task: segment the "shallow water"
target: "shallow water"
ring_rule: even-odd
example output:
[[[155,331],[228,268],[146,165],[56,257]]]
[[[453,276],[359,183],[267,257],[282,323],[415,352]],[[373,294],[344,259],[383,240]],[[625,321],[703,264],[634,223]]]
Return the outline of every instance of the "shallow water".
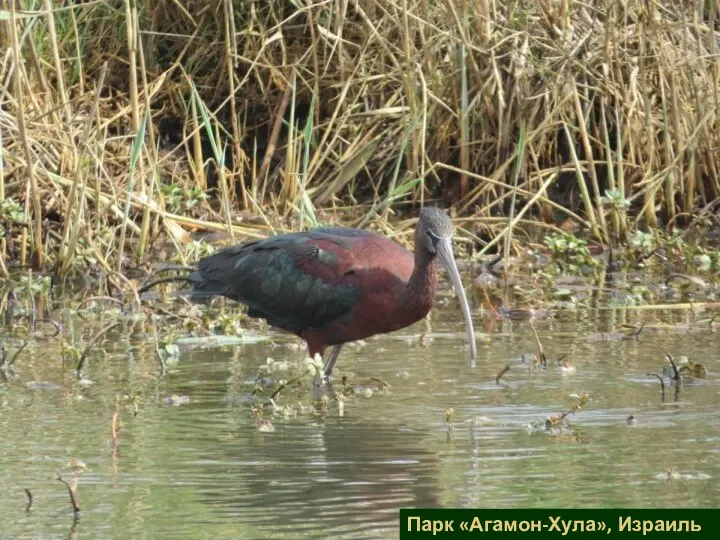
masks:
[[[299,361],[305,351],[273,346],[268,342],[185,351],[163,377],[159,377],[152,336],[141,329],[115,334],[89,356],[84,374],[93,384],[83,387],[61,362],[59,348],[50,338],[24,352],[17,361],[17,372],[0,385],[0,538],[29,538],[80,535],[93,538],[121,537],[352,538],[396,538],[399,507],[716,507],[720,505],[720,334],[707,326],[692,326],[697,316],[688,311],[584,309],[557,313],[554,319],[534,321],[550,363],[545,370],[530,372],[520,356],[537,354],[537,345],[528,322],[477,318],[478,360],[474,369],[468,363],[461,316],[453,307],[438,307],[432,314],[431,332],[419,340],[426,323],[343,350],[337,370],[354,384],[369,384],[372,376],[390,383],[390,391],[347,397],[342,416],[332,400],[324,413],[273,418],[274,433],[258,431],[248,404],[258,368],[268,359]],[[678,392],[668,384],[663,402],[658,381],[647,372],[661,373],[666,352],[705,364],[707,379],[686,382]],[[568,410],[579,392],[590,393],[586,407],[567,417],[572,429],[562,434],[530,431],[528,424]],[[88,466],[79,483],[80,520],[74,521],[67,491],[54,475],[70,476],[73,458]],[[112,451],[111,424],[117,396],[137,392],[137,415],[127,403],[119,414],[117,452]],[[611,332],[620,324],[647,324],[638,339],[604,339],[598,332]],[[87,324],[76,320],[72,328],[86,340],[108,321]],[[286,389],[277,399],[279,405],[311,401]],[[577,372],[563,374],[553,360],[566,353]],[[497,385],[494,378],[506,363],[511,368]],[[445,422],[445,410],[453,407],[452,430]],[[25,488],[32,492],[35,501],[28,512]],[[285,336],[271,334],[276,343],[294,342]],[[167,402],[172,395],[187,396],[189,401]],[[630,414],[638,423],[625,423]],[[677,476],[666,478],[668,468]]]

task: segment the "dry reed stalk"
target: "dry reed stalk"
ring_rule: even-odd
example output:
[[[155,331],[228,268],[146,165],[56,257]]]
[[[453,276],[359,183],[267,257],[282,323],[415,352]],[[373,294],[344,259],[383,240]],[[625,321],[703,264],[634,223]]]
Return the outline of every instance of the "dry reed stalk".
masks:
[[[513,181],[511,193],[511,204],[509,214],[509,223],[505,233],[505,241],[503,255],[505,262],[509,261],[510,253],[510,246],[512,241],[512,237],[515,215],[515,208],[517,193],[518,181],[525,157],[526,144],[525,143],[525,133],[526,129],[524,121],[520,127],[520,133],[518,147],[519,147],[513,177]],[[545,193],[543,188],[539,193]]]
[[[85,81],[84,66],[82,62],[81,37],[78,28],[77,20],[74,8],[69,10],[73,28],[73,40],[75,44],[75,50],[76,60],[75,65],[77,66],[78,80],[78,90],[81,95],[85,93]]]
[[[544,203],[560,212],[565,214],[570,218],[577,221],[587,227],[591,226],[589,221],[581,217],[570,209],[552,200],[541,195],[538,201]],[[489,184],[496,184],[499,186],[505,185],[500,181],[489,177],[468,173],[470,177],[480,180],[484,183]],[[433,167],[443,168],[453,172],[460,173],[460,169],[444,163],[434,163]],[[535,194],[528,190],[524,189],[519,185],[517,189],[517,194],[527,197],[531,197]],[[552,169],[538,171],[538,175],[541,177],[556,171],[556,168]],[[575,167],[571,168],[562,168],[556,172],[564,172],[575,171]],[[503,220],[508,218],[499,218]],[[492,207],[492,202],[489,206]],[[508,196],[507,194],[502,197]]]
[[[193,94],[190,100],[190,124],[192,128],[192,159],[191,163],[198,187],[203,191],[207,190],[207,181],[202,150],[202,143],[200,133],[200,122],[198,117],[197,104]]]
[[[225,54],[231,112],[231,116],[230,120],[232,128],[235,157],[234,161],[236,162],[245,155],[240,146],[241,140],[236,100],[235,70],[237,65],[237,33],[235,27],[233,5],[232,0],[224,0],[225,38]],[[244,210],[249,207],[245,184],[243,175],[236,165],[234,174],[238,175]]]
[[[720,175],[713,150],[720,145],[716,5],[704,3],[691,12],[635,0],[622,3],[553,1],[534,3],[392,1],[369,0],[308,4],[286,13],[273,1],[240,11],[232,0],[223,0],[223,13],[201,1],[154,3],[152,12],[135,11],[134,3],[126,0],[124,10],[109,12],[102,2],[76,4],[33,13],[17,12],[25,33],[20,39],[27,65],[14,69],[12,47],[0,60],[0,122],[6,159],[1,175],[6,197],[18,199],[35,219],[33,187],[18,176],[31,162],[25,154],[23,140],[31,152],[44,216],[62,215],[60,222],[48,221],[49,257],[56,259],[67,220],[74,221],[70,236],[91,227],[94,246],[105,258],[117,256],[123,229],[139,237],[137,254],[163,231],[181,246],[187,228],[228,227],[228,217],[242,205],[243,217],[260,216],[260,227],[231,225],[236,234],[285,229],[296,211],[309,217],[315,205],[325,205],[333,216],[343,207],[371,208],[376,226],[390,231],[389,213],[429,199],[444,205],[453,201],[460,216],[489,217],[517,196],[530,199],[564,160],[584,176],[590,203],[580,189],[580,205],[589,222],[591,211],[602,238],[611,231],[622,239],[634,223],[652,224],[686,214],[720,196]],[[208,189],[202,145],[209,141],[218,148],[214,159],[227,158],[215,197],[175,221],[157,183]],[[147,146],[142,147],[135,174],[139,193],[128,193],[130,153],[125,142],[136,129],[141,113],[150,111]],[[577,188],[563,195],[561,181],[535,201],[544,217],[571,212],[579,197]],[[103,63],[108,62],[107,90],[96,111],[89,141],[83,141],[83,119],[95,98],[87,80],[97,80]],[[612,188],[632,203],[631,213],[611,212],[607,225],[599,193]],[[514,186],[513,168],[518,156],[518,126],[525,121],[527,174]],[[290,101],[282,111],[284,73],[296,72],[289,138],[283,126]],[[26,114],[24,139],[20,134],[14,78],[20,77]],[[24,229],[12,243],[22,262],[36,235]],[[561,118],[582,149],[582,157],[566,155],[567,132],[557,136]],[[440,200],[456,178],[467,183],[467,193],[458,200]],[[35,32],[51,36],[51,16],[57,33],[46,42],[30,39]],[[199,94],[187,104],[190,80]],[[150,43],[165,54],[148,58]],[[59,66],[67,98],[56,84]],[[170,118],[178,128],[162,128],[162,118]],[[353,215],[348,220],[370,223],[366,215]],[[211,117],[211,133],[203,125],[203,113]]]
[[[147,207],[151,212],[160,216],[164,221],[178,223],[194,229],[213,231],[228,231],[226,224],[185,216],[164,211],[161,206],[154,201],[149,202],[132,194],[129,199],[132,210],[142,210]],[[133,221],[125,219],[123,210],[118,206],[122,201],[118,199],[114,200],[102,192],[99,197],[93,188],[87,188],[87,197],[92,201],[99,200],[102,205],[112,211],[116,218],[135,234],[139,234],[140,228]],[[232,231],[237,234],[251,238],[262,238],[266,236],[265,229],[258,227],[232,225]],[[64,187],[70,187],[73,182],[46,171],[41,171],[52,181]]]
[[[267,182],[267,172],[276,147],[279,136],[280,130],[284,116],[290,101],[295,82],[295,72],[293,72],[291,81],[287,82],[283,95],[276,112],[273,127],[258,175],[258,177],[265,185]]]
[[[677,211],[675,204],[675,174],[674,167],[675,159],[670,131],[670,125],[665,88],[666,84],[664,79],[662,67],[660,67],[660,101],[663,120],[662,125],[664,160],[668,170],[664,183],[665,189],[664,200],[670,220],[675,218]]]
[[[516,215],[512,217],[512,221],[505,227],[501,233],[497,235],[480,250],[477,256],[482,256],[493,246],[498,243],[504,238],[506,239],[504,258],[507,260],[509,256],[509,244],[513,228],[522,221],[522,218],[525,214],[544,194],[547,189],[556,179],[557,175],[553,173],[545,180],[537,192]]]
[[[621,200],[625,200],[626,195],[625,180],[624,154],[623,150],[624,144],[622,124],[621,124],[619,112],[617,107],[614,107],[616,134],[616,151],[617,155],[616,159],[618,175],[617,176],[617,181],[619,196]],[[622,221],[623,233],[627,236],[627,221],[626,216],[623,216]]]
[[[95,97],[90,114],[86,118],[80,140],[85,146],[75,152],[75,167],[72,184],[67,199],[67,203],[64,208],[65,218],[63,236],[56,267],[58,273],[61,277],[70,269],[75,255],[80,229],[84,224],[80,214],[85,207],[86,198],[87,178],[82,181],[82,192],[77,198],[76,193],[77,185],[80,180],[83,154],[83,149],[87,146],[87,142],[94,117],[99,106],[100,96],[106,75],[106,63],[104,68],[100,73],[96,86]],[[76,214],[73,213],[75,204],[80,204]]]
[[[715,130],[720,130],[720,56],[718,53],[718,45],[717,41],[714,37],[713,33],[710,33],[709,41],[710,43],[710,55],[712,59],[712,78],[714,103],[716,112],[715,125]],[[718,3],[711,1],[709,18],[707,26],[711,29],[716,28],[717,23],[716,16],[717,18]],[[687,209],[693,204],[694,198],[691,197],[690,190],[688,190]]]
[[[50,37],[50,41],[55,72],[55,78],[59,94],[60,104],[64,111],[65,120],[69,125],[72,119],[72,114],[66,91],[65,78],[64,72],[62,68],[59,51],[52,0],[45,0],[44,4],[47,18]]]
[[[409,108],[414,111],[418,109],[418,104],[416,78],[414,67],[415,63],[414,59],[417,52],[415,46],[410,24],[409,13],[408,0],[404,0],[401,11],[404,61],[404,71],[403,82],[405,89],[405,95]],[[416,175],[420,165],[421,159],[416,151],[418,145],[412,144],[406,147],[406,156],[407,168],[411,174]]]
[[[141,158],[141,172],[143,179],[141,185],[141,197],[147,193],[149,198],[152,197],[156,178],[157,178],[156,169],[158,160],[157,151],[157,146],[154,126],[151,114],[148,119],[147,131],[149,140],[149,145],[152,158],[150,165],[153,170],[150,186],[146,186],[145,176],[142,172],[143,162]],[[141,79],[144,91],[143,93],[144,103],[146,110],[152,110],[149,94],[150,89],[148,81],[143,42],[138,28],[136,27],[134,31],[137,41],[137,49],[140,61],[140,69]],[[143,210],[141,229],[138,245],[137,253],[138,257],[142,257],[146,250],[149,242],[150,230],[150,221],[151,213],[147,207]],[[133,20],[137,23],[137,10],[135,7]]]
[[[480,40],[480,44],[484,46],[491,40],[491,25],[490,4],[489,0],[478,0],[476,7],[477,12],[475,18],[476,26],[476,30]]]
[[[675,154],[679,156],[683,153],[682,147],[684,144],[684,131],[681,127],[681,112],[679,106],[678,93],[678,89],[675,76],[670,72],[671,107],[673,120],[671,136],[667,142],[669,149],[669,155],[674,159]],[[686,192],[685,179],[686,174],[683,159],[677,160],[677,190],[680,195],[684,196]],[[672,218],[675,208],[675,189],[671,189],[668,195],[672,202],[668,201],[668,209]]]
[[[278,199],[281,208],[287,208],[296,199],[298,190],[297,181],[297,171],[299,165],[297,159],[297,143],[300,142],[295,139],[296,125],[295,109],[296,105],[297,79],[297,75],[294,70],[290,82],[290,89],[289,108],[290,106],[289,118],[287,122],[287,141],[285,149],[285,160],[283,168],[283,179]]]
[[[10,276],[5,263],[5,255],[4,253],[0,253],[0,273],[4,279],[8,279]],[[3,241],[2,246],[3,250],[6,248],[5,244]]]
[[[9,276],[5,262],[5,258],[7,255],[7,239],[4,234],[0,241],[0,270],[5,278]],[[5,201],[5,160],[1,153],[0,156],[0,201]],[[3,136],[3,132],[0,128],[0,149],[4,148]],[[0,21],[0,27],[4,26]],[[3,42],[0,39],[0,44]]]
[[[225,173],[226,169],[225,162],[226,151],[227,147],[223,146],[221,157],[218,161],[217,166],[219,174],[218,184],[220,185],[221,189],[222,204],[224,213],[226,227],[232,241],[235,242],[235,234],[232,225],[232,221],[230,205],[230,199],[227,179]],[[217,148],[221,145],[219,129],[218,130],[216,125],[215,138],[215,144]]]
[[[358,134],[358,137],[351,141],[349,147],[339,159],[338,170],[332,179],[330,179],[318,186],[319,194],[312,198],[315,204],[322,204],[326,202],[351,181],[367,164],[374,154],[381,141],[381,135],[376,133],[377,127],[369,130],[366,134]]]
[[[605,159],[607,167],[608,183],[609,189],[613,191],[618,191],[617,185],[615,168],[616,164],[613,158],[613,152],[611,147],[610,136],[608,128],[607,115],[607,104],[605,99],[601,99],[601,117],[600,121],[602,130],[603,140],[605,147]],[[625,235],[626,227],[625,212],[613,212],[612,216],[613,232],[619,237]]]
[[[605,242],[609,243],[609,238],[605,216],[602,206],[600,189],[591,145],[584,114],[576,84],[573,81],[573,92],[577,122],[586,157],[585,161],[587,165],[594,195],[597,213],[599,217],[599,221],[598,225]],[[571,151],[575,160],[577,160],[573,146]],[[587,190],[582,182],[581,189]],[[590,220],[592,224],[594,217],[592,214]]]
[[[469,152],[470,138],[469,115],[470,113],[468,105],[468,85],[466,55],[465,45],[461,45],[458,49],[459,62],[461,75],[460,105],[459,109],[460,125],[460,166],[463,171],[469,170],[470,166],[470,157]],[[460,188],[459,195],[461,199],[467,197],[468,187],[468,178],[467,173],[463,172],[460,177]]]
[[[19,136],[23,149],[25,161],[25,169],[30,193],[28,199],[32,199],[34,224],[33,237],[34,248],[31,259],[31,267],[38,272],[43,266],[42,208],[41,207],[39,190],[35,173],[34,161],[27,131],[23,82],[27,80],[23,67],[23,59],[20,52],[20,43],[18,33],[18,25],[16,15],[15,2],[10,1],[11,21],[11,36],[14,66],[14,77],[15,95],[17,106],[17,116]],[[26,236],[24,231],[23,236],[23,255],[21,259],[24,265],[25,261],[24,255],[26,242]]]
[[[566,138],[572,161],[575,165],[576,177],[577,183],[580,189],[584,207],[594,235],[598,238],[602,237],[595,215],[595,212],[586,183],[582,168],[575,149],[574,142],[566,123],[563,123],[563,128]]]
[[[554,111],[549,115],[532,131],[528,130],[526,144],[529,146],[533,144],[536,138],[542,138],[546,130],[557,121],[556,114],[558,114],[567,101],[571,100],[572,94],[566,93],[559,101],[555,107]],[[519,150],[515,149],[500,166],[495,168],[492,176],[493,180],[502,177],[505,173],[509,166],[515,162]],[[482,185],[470,191],[466,200],[460,201],[459,213],[463,213],[467,211],[471,205],[478,199]]]
[[[149,119],[150,111],[146,110],[142,122],[138,127],[131,148],[129,169],[128,173],[127,192],[123,214],[124,219],[120,231],[120,237],[118,242],[116,266],[118,273],[123,267],[125,246],[127,231],[126,225],[129,221],[130,201],[135,187],[137,175],[136,167],[142,159],[142,152],[146,128]]]
[[[647,80],[651,77],[648,67],[649,60],[648,59],[649,54],[647,42],[647,23],[643,21],[638,23],[640,27],[640,34],[639,45],[640,49],[639,60],[639,79],[640,99],[642,100],[644,120],[644,126],[647,139],[647,160],[644,164],[646,171],[653,171],[656,155],[655,142],[656,138],[652,120],[652,112]],[[645,199],[643,209],[643,215],[649,227],[656,227],[658,220],[655,207],[657,188],[645,191]]]
[[[137,13],[136,8],[131,0],[125,0],[125,15],[126,33],[129,68],[129,89],[132,118],[132,128],[136,133],[140,127],[140,114],[137,77],[137,49],[138,45],[137,36]]]
[[[344,84],[337,100],[337,105],[334,109],[331,117],[324,127],[324,132],[319,142],[308,167],[307,180],[311,180],[315,176],[315,172],[325,163],[349,120],[347,116],[341,115],[342,105],[347,104],[346,97],[349,91],[350,85],[354,82],[355,71],[353,71]],[[321,196],[315,199],[315,204],[321,204],[330,195],[326,189]],[[374,132],[378,126],[371,126],[368,131]],[[357,66],[353,69],[357,70]]]

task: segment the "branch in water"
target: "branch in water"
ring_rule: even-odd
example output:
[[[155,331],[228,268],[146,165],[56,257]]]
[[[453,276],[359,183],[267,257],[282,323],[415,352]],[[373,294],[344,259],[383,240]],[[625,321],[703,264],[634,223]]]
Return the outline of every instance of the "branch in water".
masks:
[[[78,477],[73,477],[69,482],[64,480],[60,474],[58,473],[56,477],[58,481],[62,482],[66,487],[68,491],[71,501],[73,508],[74,514],[77,515],[80,511],[80,507],[77,498],[76,492],[78,481]]]
[[[80,378],[83,365],[86,357],[88,353],[93,346],[103,335],[111,330],[117,326],[121,325],[121,322],[118,321],[107,326],[99,331],[89,342],[86,346],[82,353],[80,357],[76,371],[77,377]]]

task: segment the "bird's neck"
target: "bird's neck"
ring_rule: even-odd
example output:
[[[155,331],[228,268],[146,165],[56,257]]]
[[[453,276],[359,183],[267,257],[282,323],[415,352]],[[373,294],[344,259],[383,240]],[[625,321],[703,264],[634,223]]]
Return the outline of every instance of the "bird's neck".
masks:
[[[414,269],[406,288],[406,299],[408,307],[418,304],[425,309],[429,310],[433,300],[435,292],[437,288],[438,280],[436,269],[436,259],[435,255],[430,253],[426,250],[416,248]]]

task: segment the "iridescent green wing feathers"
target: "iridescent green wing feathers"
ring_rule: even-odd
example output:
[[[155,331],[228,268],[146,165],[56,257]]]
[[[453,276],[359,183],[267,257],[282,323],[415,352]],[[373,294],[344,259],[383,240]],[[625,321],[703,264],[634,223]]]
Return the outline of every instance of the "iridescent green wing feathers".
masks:
[[[296,332],[320,328],[345,316],[360,299],[360,290],[354,285],[352,273],[347,271],[351,264],[352,254],[346,241],[321,230],[308,233],[282,235],[260,241],[229,247],[198,262],[198,270],[190,275],[189,279],[193,285],[192,300],[201,301],[215,295],[221,295],[248,305],[248,316],[265,318],[270,325]]]

